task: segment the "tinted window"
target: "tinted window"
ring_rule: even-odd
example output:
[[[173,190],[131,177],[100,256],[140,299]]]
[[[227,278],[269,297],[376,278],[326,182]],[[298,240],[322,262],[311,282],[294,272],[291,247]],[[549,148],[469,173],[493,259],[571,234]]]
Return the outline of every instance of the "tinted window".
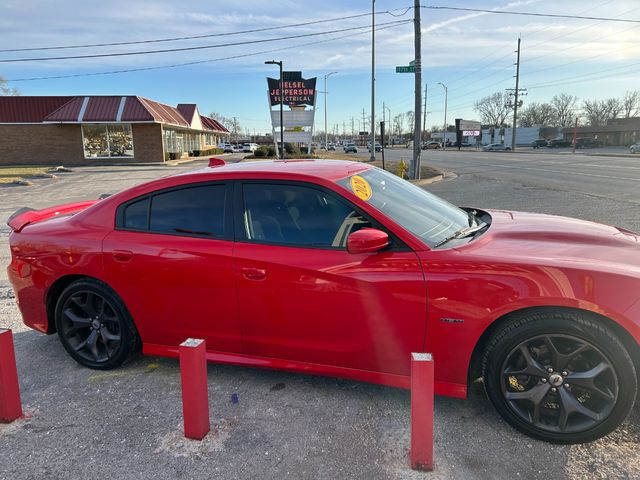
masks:
[[[191,187],[159,194],[152,197],[150,222],[150,230],[157,232],[176,233],[200,235],[210,237],[222,237],[224,233],[225,201],[226,187],[222,185],[206,185],[208,186]]]
[[[128,205],[125,210],[124,217],[124,228],[147,230],[148,226],[148,210],[150,201],[148,197],[144,199]]]
[[[243,188],[244,202],[244,226],[247,239],[271,243],[323,247],[345,247],[347,235],[358,229],[371,226],[369,222],[363,218],[344,202],[320,190],[306,187],[287,185],[245,184]]]

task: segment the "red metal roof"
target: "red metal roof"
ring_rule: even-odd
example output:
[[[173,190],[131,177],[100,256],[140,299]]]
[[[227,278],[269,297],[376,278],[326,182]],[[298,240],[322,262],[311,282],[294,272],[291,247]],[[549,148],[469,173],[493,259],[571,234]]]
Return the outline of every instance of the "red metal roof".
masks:
[[[185,120],[191,124],[192,124],[193,120],[197,107],[195,104],[178,104],[177,109]]]
[[[153,117],[156,122],[186,127],[190,127],[190,122],[186,121],[177,108],[173,107],[141,97],[136,97],[138,100]]]
[[[228,133],[228,130],[218,122],[210,117],[206,117],[201,115],[201,123],[205,129],[214,131],[219,132]]]
[[[180,104],[174,107],[141,97],[133,96],[83,96],[47,97],[5,96],[0,98],[0,123],[47,122],[64,123],[103,122],[142,122],[157,123],[190,128],[197,109],[196,104]],[[229,131],[219,123],[208,117],[200,116],[204,129],[225,133]]]
[[[40,123],[50,113],[61,107],[75,97],[69,96],[0,96],[0,123]]]
[[[77,122],[82,105],[84,97],[71,97],[71,100],[49,114],[44,116],[40,121],[52,121],[57,122],[72,121]]]

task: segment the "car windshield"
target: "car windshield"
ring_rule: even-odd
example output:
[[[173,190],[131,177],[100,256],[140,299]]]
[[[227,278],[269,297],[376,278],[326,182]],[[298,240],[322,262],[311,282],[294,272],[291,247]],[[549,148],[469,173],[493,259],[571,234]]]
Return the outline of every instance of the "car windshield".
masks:
[[[467,212],[395,175],[377,168],[372,169],[338,180],[337,183],[374,207],[386,215],[407,230],[418,237],[430,247],[434,247],[440,242],[457,232],[469,226],[469,217]]]

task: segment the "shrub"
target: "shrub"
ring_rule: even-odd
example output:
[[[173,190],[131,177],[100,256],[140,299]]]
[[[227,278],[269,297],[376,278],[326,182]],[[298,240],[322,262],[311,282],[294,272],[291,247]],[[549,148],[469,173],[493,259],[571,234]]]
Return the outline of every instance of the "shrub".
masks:
[[[302,153],[301,152],[297,144],[293,143],[285,143],[285,150],[287,155],[292,156],[290,155],[298,156]]]
[[[268,150],[266,147],[260,147],[254,151],[254,155],[256,158],[265,157],[267,156]]]

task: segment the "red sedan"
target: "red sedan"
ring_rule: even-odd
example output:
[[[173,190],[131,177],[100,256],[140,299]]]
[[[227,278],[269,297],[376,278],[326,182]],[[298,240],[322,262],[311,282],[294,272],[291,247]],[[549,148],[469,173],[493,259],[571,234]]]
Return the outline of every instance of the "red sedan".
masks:
[[[189,337],[205,338],[210,361],[336,376],[408,388],[410,352],[434,353],[436,394],[465,398],[470,381],[483,377],[487,394],[501,415],[513,426],[534,437],[564,443],[589,441],[611,432],[624,420],[635,402],[640,359],[640,236],[623,229],[569,218],[507,211],[458,208],[385,171],[357,162],[303,160],[224,164],[221,160],[204,169],[147,183],[102,199],[39,210],[22,209],[10,218],[12,260],[8,270],[25,324],[46,334],[56,332],[69,355],[86,367],[101,369],[115,368],[140,347],[146,355],[177,356],[178,345]]]

